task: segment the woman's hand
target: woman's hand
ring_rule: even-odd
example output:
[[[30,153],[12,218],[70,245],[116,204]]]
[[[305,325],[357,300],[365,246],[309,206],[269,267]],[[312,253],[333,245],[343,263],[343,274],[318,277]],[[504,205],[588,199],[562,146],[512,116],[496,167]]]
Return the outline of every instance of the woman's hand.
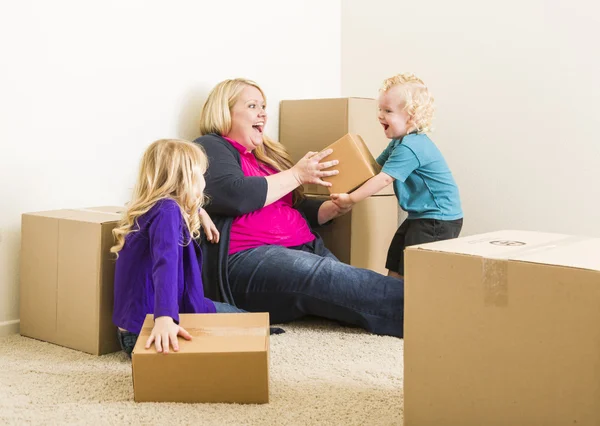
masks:
[[[171,317],[165,316],[155,318],[155,323],[150,336],[146,343],[145,348],[148,350],[154,341],[157,352],[167,354],[169,351],[169,347],[171,344],[175,352],[179,351],[179,347],[177,337],[178,335],[187,340],[191,340],[192,338],[190,334],[186,330],[175,323]]]
[[[331,183],[324,181],[320,178],[336,175],[340,172],[337,170],[324,170],[335,166],[340,163],[338,160],[334,160],[323,162],[320,161],[329,155],[333,152],[332,148],[319,153],[313,152],[309,152],[292,167],[293,174],[299,184],[317,184],[325,186],[331,186]]]
[[[323,203],[319,209],[318,214],[318,221],[319,225],[322,225],[337,217],[341,216],[347,213],[351,210],[352,206],[346,208],[342,208],[329,199]]]
[[[220,236],[219,232],[208,214],[205,210],[201,208],[199,212],[200,221],[209,242],[215,243],[219,243]]]

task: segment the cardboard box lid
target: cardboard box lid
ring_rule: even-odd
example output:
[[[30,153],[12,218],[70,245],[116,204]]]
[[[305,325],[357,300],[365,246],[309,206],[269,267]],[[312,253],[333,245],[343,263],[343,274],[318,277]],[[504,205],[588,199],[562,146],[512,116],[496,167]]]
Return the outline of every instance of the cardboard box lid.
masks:
[[[450,253],[511,261],[517,261],[567,267],[572,268],[600,271],[600,238],[596,238],[516,230],[503,230],[494,232],[407,247],[407,250],[423,250]]]
[[[315,102],[327,100],[341,100],[356,99],[360,99],[375,100],[374,98],[368,97],[348,96],[350,97],[338,97],[318,98],[296,99],[288,99],[282,100],[281,99],[280,104],[287,103],[310,102]]]
[[[100,207],[76,209],[66,209],[46,211],[26,213],[23,215],[45,217],[59,219],[71,220],[81,222],[102,224],[103,223],[118,221],[121,217],[121,212],[125,208],[121,206],[103,206],[105,207]]]
[[[78,210],[81,210],[103,212],[122,214],[125,212],[126,208],[125,206],[95,206],[93,207],[88,207]]]
[[[179,337],[179,344],[180,350],[176,352],[170,351],[169,355],[180,355],[194,353],[264,352],[268,350],[269,322],[269,313],[236,313],[224,314],[180,314],[180,325],[192,335],[191,342]],[[134,350],[135,355],[157,355],[156,350],[152,346],[149,350],[144,347],[154,325],[153,315],[148,314],[145,320]]]

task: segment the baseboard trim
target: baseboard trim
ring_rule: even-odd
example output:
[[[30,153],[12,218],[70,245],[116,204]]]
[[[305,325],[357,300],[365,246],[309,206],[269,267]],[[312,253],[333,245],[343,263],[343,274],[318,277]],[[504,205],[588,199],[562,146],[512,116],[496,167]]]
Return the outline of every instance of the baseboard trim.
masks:
[[[0,337],[4,337],[13,334],[17,334],[19,333],[20,325],[20,320],[10,320],[12,321],[8,321],[0,322]]]

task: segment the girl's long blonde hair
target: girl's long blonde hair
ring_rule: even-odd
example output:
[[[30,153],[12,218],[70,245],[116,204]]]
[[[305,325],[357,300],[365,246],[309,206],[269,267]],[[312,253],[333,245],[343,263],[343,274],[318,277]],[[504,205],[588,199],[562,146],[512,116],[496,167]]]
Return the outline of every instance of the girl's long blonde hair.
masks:
[[[239,98],[245,86],[252,86],[260,91],[266,103],[266,97],[262,89],[254,82],[250,80],[241,78],[235,78],[222,81],[215,86],[209,94],[201,112],[200,123],[200,133],[203,135],[214,133],[225,137],[230,131],[232,126],[231,110]],[[279,171],[288,170],[294,165],[289,154],[282,144],[269,138],[266,134],[263,134],[263,144],[254,149],[254,154],[257,160],[270,166]],[[294,192],[294,202],[301,200],[304,194],[300,185]]]
[[[402,98],[399,102],[403,104],[403,108],[408,114],[410,118],[410,123],[418,133],[424,133],[432,131],[432,124],[434,113],[434,99],[427,87],[421,79],[411,73],[403,73],[391,77],[384,80],[380,92],[387,92],[391,87],[399,86],[402,91]]]
[[[154,142],[148,147],[143,155],[136,184],[131,200],[128,204],[123,217],[118,225],[112,232],[116,243],[110,251],[118,255],[119,251],[123,248],[127,235],[140,229],[137,222],[139,217],[146,213],[159,201],[165,199],[174,200],[178,205],[191,238],[197,238],[200,233],[200,223],[199,210],[204,202],[204,195],[197,197],[195,191],[195,183],[205,172],[208,166],[208,159],[202,148],[196,144],[185,140],[175,139],[162,139]],[[191,240],[181,242],[188,245]]]

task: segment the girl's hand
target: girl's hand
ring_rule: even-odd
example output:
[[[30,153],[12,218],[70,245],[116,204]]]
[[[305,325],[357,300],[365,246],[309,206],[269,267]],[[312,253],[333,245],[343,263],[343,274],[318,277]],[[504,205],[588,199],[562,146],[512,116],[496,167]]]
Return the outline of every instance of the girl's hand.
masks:
[[[205,210],[201,208],[199,212],[200,220],[208,241],[214,243],[218,243],[220,238],[220,234],[209,215]]]
[[[349,194],[345,193],[341,193],[339,194],[331,194],[330,197],[333,203],[340,208],[340,210],[346,211],[350,210],[355,203],[353,202],[351,197]]]
[[[186,330],[175,323],[171,317],[165,316],[161,317],[155,318],[155,323],[151,334],[146,343],[145,348],[149,349],[154,341],[157,352],[167,354],[169,351],[169,346],[172,345],[173,349],[176,353],[179,349],[177,336],[181,336],[187,340],[191,340],[192,338],[190,334]]]
[[[323,162],[321,160],[332,153],[332,148],[319,153],[313,152],[309,152],[292,167],[293,174],[299,184],[319,184],[325,186],[331,186],[331,183],[323,181],[322,177],[337,175],[340,171],[336,170],[332,170],[324,171],[324,169],[328,169],[339,164],[339,160],[334,160]]]

